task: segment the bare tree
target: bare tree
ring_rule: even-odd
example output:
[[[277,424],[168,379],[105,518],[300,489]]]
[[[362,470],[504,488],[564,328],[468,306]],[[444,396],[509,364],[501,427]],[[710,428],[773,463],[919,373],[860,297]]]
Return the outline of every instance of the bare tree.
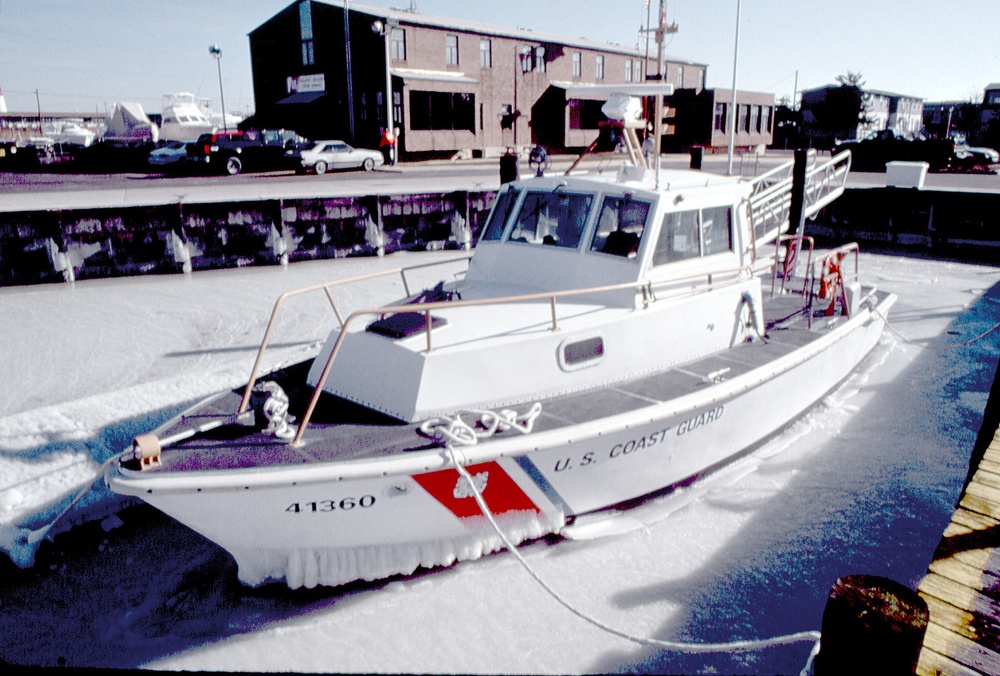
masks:
[[[860,89],[863,88],[866,83],[861,72],[855,72],[848,70],[846,75],[838,75],[835,79],[843,86],[855,87]]]

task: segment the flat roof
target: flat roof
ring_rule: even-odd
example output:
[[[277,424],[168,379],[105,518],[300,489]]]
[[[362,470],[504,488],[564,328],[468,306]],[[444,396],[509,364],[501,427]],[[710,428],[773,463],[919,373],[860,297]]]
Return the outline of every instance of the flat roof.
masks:
[[[441,28],[490,36],[505,37],[539,43],[548,43],[607,52],[612,52],[635,57],[645,57],[638,49],[584,38],[573,38],[545,32],[538,32],[528,29],[503,26],[481,22],[447,17],[420,14],[401,9],[390,9],[334,0],[324,0],[320,3],[342,8],[347,4],[349,11],[356,11],[382,18],[395,20],[402,24],[407,24]],[[671,57],[665,57],[669,62],[700,66],[707,68],[707,64]]]

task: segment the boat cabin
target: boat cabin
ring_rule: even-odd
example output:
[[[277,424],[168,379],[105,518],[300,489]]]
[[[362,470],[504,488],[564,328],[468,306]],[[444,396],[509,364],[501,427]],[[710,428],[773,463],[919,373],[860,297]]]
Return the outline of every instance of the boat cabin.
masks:
[[[496,204],[484,228],[466,279],[467,293],[479,294],[569,290],[648,281],[656,283],[685,279],[709,270],[719,273],[734,272],[748,264],[749,232],[744,226],[747,214],[740,212],[750,192],[747,182],[688,171],[662,172],[659,189],[651,173],[621,172],[618,177],[598,178],[551,177],[511,183],[499,193]],[[617,294],[619,304],[633,305],[643,299],[632,290]]]
[[[308,384],[323,382],[326,391],[408,422],[452,413],[466,407],[495,408],[605,386],[735,346],[763,332],[759,280],[747,268],[752,254],[745,202],[750,190],[744,181],[689,172],[664,172],[657,187],[652,176],[624,171],[617,177],[542,177],[512,183],[500,192],[464,279],[442,288],[448,301],[428,303],[428,297],[412,298],[404,311],[399,306],[332,333],[311,368]],[[327,379],[321,375],[334,354]]]

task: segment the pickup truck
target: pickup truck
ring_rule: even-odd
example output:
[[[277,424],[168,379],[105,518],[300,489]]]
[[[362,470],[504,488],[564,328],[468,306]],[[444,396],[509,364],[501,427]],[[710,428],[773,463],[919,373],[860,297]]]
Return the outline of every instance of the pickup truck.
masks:
[[[204,133],[187,148],[188,157],[197,162],[202,169],[212,173],[236,175],[244,171],[260,171],[291,170],[299,168],[300,162],[296,151],[305,144],[305,139],[288,130],[247,130],[243,131]]]

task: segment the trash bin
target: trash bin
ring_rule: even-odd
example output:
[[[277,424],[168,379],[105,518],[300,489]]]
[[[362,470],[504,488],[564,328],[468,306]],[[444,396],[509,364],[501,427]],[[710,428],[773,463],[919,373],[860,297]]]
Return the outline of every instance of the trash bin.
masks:
[[[518,157],[514,152],[509,152],[500,157],[500,181],[502,185],[519,179]]]
[[[693,146],[690,151],[691,156],[690,161],[690,168],[694,170],[698,170],[702,169],[702,165],[704,149],[698,146]]]

